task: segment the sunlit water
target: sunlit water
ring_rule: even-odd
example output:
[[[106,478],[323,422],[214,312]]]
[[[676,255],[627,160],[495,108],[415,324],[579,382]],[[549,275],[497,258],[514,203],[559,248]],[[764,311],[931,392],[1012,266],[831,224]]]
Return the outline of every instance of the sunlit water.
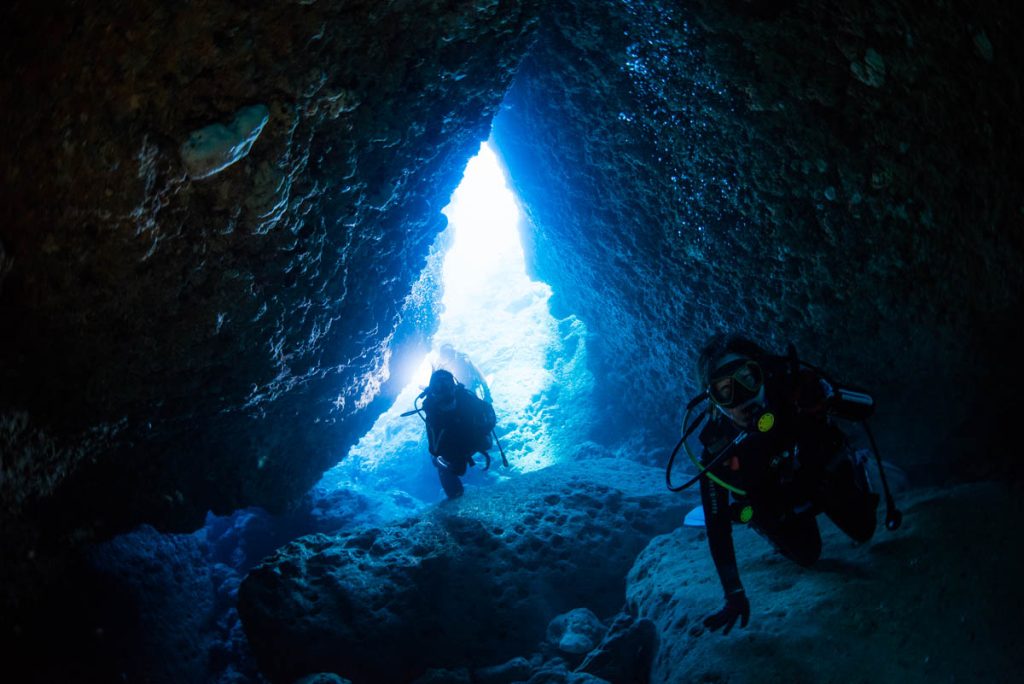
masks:
[[[383,489],[394,488],[434,492],[437,478],[428,462],[422,422],[415,416],[402,418],[399,414],[410,409],[438,361],[437,349],[446,342],[468,355],[485,376],[491,389],[498,422],[497,430],[515,471],[525,472],[549,466],[557,456],[551,448],[543,398],[555,379],[552,370],[563,348],[556,321],[547,306],[552,290],[545,284],[528,279],[519,233],[520,213],[513,194],[507,186],[495,152],[485,143],[477,156],[469,162],[463,179],[445,210],[454,239],[443,264],[444,306],[431,353],[423,360],[411,383],[337,468],[320,485],[347,486],[358,483]],[[500,460],[496,447],[491,477],[496,477]],[[466,481],[480,480],[479,469]]]

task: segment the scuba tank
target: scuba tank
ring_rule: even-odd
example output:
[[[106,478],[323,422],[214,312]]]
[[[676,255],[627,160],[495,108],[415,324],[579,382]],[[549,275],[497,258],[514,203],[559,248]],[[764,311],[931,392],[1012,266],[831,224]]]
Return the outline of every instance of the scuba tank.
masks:
[[[846,387],[829,387],[826,393],[826,411],[830,414],[842,419],[854,421],[864,421],[874,413],[875,403],[873,398],[865,392]]]
[[[825,391],[825,410],[829,415],[859,423],[867,436],[877,465],[886,501],[885,527],[893,532],[901,526],[903,517],[895,502],[888,485],[885,469],[875,440],[867,419],[873,415],[875,407],[874,399],[866,391],[850,387],[843,387],[834,382],[820,369],[805,362],[797,360],[795,349],[791,344],[788,349],[791,362],[796,368],[805,367],[817,373],[822,379],[822,386]]]

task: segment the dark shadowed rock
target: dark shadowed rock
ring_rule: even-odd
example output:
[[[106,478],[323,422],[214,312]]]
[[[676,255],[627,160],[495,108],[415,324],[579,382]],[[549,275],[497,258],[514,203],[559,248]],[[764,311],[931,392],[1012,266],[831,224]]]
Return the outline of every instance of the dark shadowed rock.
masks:
[[[598,646],[589,653],[585,659],[577,668],[577,672],[585,672],[615,684],[648,684],[652,662],[657,649],[658,638],[656,625],[646,618],[637,619],[626,613],[617,616]]]
[[[471,684],[471,679],[469,671],[463,667],[458,669],[433,669],[429,670],[421,676],[415,679],[411,684]]]
[[[535,1],[449,3],[421,0],[393,6],[366,0],[274,3],[253,7],[224,0],[171,6],[149,0],[128,5],[7,4],[4,13],[1,147],[4,151],[0,268],[0,440],[5,476],[0,482],[4,518],[43,506],[52,536],[74,529],[106,535],[145,522],[178,532],[197,528],[208,510],[224,513],[249,504],[280,511],[300,497],[370,424],[407,378],[394,376],[404,355],[421,351],[434,324],[432,292],[417,302],[407,300],[445,218],[440,214],[489,125],[529,41],[537,7]]]
[[[583,605],[600,614],[609,614],[621,605],[624,576],[636,554],[654,534],[677,525],[691,499],[664,492],[661,471],[620,461],[593,460],[580,464],[565,464],[516,478],[441,506],[427,516],[380,529],[368,528],[338,536],[314,535],[287,545],[249,574],[240,591],[240,613],[262,668],[276,680],[286,681],[300,671],[333,671],[360,682],[410,680],[429,667],[483,666],[532,651],[545,635],[545,627],[555,614]]]
[[[527,680],[526,684],[611,684],[604,680],[585,673],[571,672],[563,666],[554,666],[552,667],[543,667],[535,673]]]
[[[318,673],[302,677],[296,680],[293,684],[352,684],[349,680],[342,678],[335,674],[331,673]]]
[[[5,544],[0,583],[4,614],[59,585],[69,564],[62,554],[145,522],[165,531],[193,531],[210,510],[222,514],[251,505],[285,511],[358,439],[408,379],[400,371],[425,348],[436,321],[437,279],[418,280],[445,220],[440,212],[483,139],[534,31],[537,0],[457,3],[417,0],[396,5],[363,0],[247,4],[223,0],[178,4],[146,0],[125,4],[7,2],[2,9],[0,165],[0,534]],[[9,627],[31,634],[32,610]]]
[[[100,586],[105,587],[103,613],[97,617],[96,629],[104,631],[103,642],[118,642],[120,665],[126,676],[144,679],[159,684],[204,680],[207,676],[209,654],[216,636],[214,623],[215,585],[207,555],[206,544],[200,535],[162,535],[147,525],[99,546],[90,553],[91,566],[102,580]]]
[[[517,681],[524,681],[529,678],[533,669],[529,661],[520,656],[512,659],[505,663],[499,665],[477,669],[473,673],[475,680],[479,684],[510,684]]]

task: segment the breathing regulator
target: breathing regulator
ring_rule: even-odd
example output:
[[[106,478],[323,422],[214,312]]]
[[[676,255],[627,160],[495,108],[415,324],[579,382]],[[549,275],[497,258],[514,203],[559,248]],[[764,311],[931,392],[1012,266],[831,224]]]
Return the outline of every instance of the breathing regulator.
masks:
[[[745,357],[726,357],[716,372],[716,377],[705,390],[692,399],[686,406],[683,434],[673,450],[666,468],[666,482],[669,490],[676,492],[686,490],[704,477],[740,497],[745,497],[747,492],[715,475],[712,470],[730,456],[737,447],[753,435],[769,433],[776,429],[777,414],[764,404],[764,371],[757,362]],[[773,357],[784,361],[793,383],[801,369],[812,370],[823,380],[822,387],[825,391],[824,406],[827,415],[859,423],[867,436],[876,461],[886,500],[886,528],[893,532],[902,524],[902,513],[896,506],[888,485],[884,466],[867,420],[875,411],[874,398],[864,391],[835,384],[821,369],[799,360],[794,347],[790,345],[787,357]],[[692,452],[687,441],[697,428],[709,421],[716,410],[726,411],[750,407],[753,412],[748,423],[751,427],[741,431],[713,457],[709,463],[703,466]],[[682,485],[674,486],[671,481],[671,473],[675,459],[680,449],[684,449],[698,473]],[[751,506],[741,504],[734,516],[740,522],[749,522],[752,516]],[[691,417],[701,404],[705,405],[691,423]]]

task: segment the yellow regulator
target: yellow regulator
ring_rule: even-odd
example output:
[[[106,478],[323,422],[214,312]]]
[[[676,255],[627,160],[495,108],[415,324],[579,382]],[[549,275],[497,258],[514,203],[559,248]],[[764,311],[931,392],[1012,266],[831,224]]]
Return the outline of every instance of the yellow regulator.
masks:
[[[775,422],[775,418],[774,414],[770,412],[766,412],[759,417],[757,421],[757,427],[760,433],[764,433],[769,432],[774,426]]]

